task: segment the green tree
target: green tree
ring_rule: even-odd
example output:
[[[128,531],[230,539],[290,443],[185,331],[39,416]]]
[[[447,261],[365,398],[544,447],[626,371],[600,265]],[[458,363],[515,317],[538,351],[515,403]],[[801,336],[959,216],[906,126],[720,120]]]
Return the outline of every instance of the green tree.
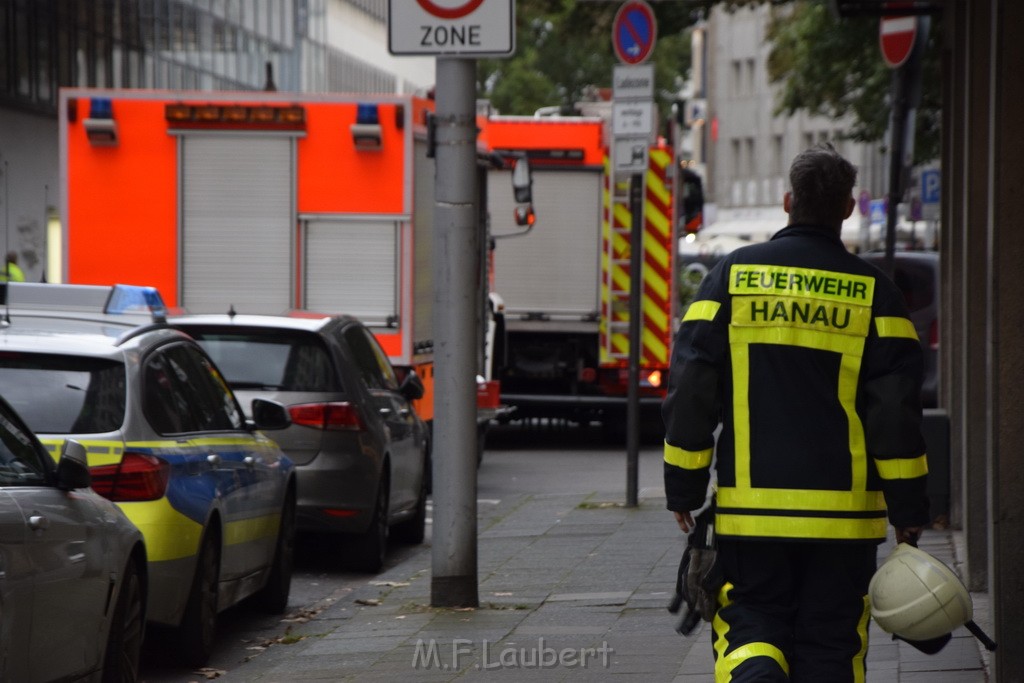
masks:
[[[769,79],[779,86],[777,112],[791,115],[801,110],[810,114],[839,118],[849,115],[853,121],[847,135],[852,139],[863,142],[882,141],[889,124],[892,72],[885,63],[879,49],[879,17],[853,17],[838,19],[828,10],[825,0],[795,0],[790,3],[774,7],[766,36],[772,46],[768,60]],[[915,161],[922,164],[939,156],[941,97],[937,46],[940,40],[938,23],[933,20],[922,70],[923,88],[915,126]]]
[[[540,107],[557,106],[568,112],[576,102],[593,98],[595,89],[610,88],[613,67],[616,63],[611,37],[614,17],[620,5],[613,2],[580,2],[576,0],[517,0],[517,49],[515,55],[507,59],[478,61],[477,80],[478,96],[490,100],[494,107],[503,114],[531,115]],[[685,3],[654,3],[658,29],[658,37],[651,59],[655,66],[656,94],[661,110],[666,113],[690,67],[690,44],[688,28],[695,18],[692,8]]]

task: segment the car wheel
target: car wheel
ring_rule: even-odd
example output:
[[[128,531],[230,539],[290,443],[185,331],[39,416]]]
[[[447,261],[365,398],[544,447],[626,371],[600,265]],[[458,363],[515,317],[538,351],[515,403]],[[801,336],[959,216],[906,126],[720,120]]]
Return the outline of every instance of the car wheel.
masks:
[[[421,478],[421,484],[414,516],[396,525],[392,532],[393,537],[400,542],[413,545],[422,543],[425,537],[427,498],[427,486],[426,473]]]
[[[133,559],[128,564],[125,569],[117,602],[113,613],[105,651],[102,683],[134,683],[138,677],[139,661],[145,629],[145,601],[139,569]]]
[[[191,589],[182,622],[179,628],[179,641],[181,654],[190,666],[203,666],[211,656],[216,630],[218,595],[219,565],[219,538],[215,530],[210,529],[204,536]]]
[[[386,471],[379,481],[377,494],[370,524],[366,532],[356,537],[351,549],[351,564],[355,570],[372,573],[376,573],[382,568],[386,552],[389,532],[388,525],[388,498],[389,480]]]
[[[289,491],[282,511],[273,564],[266,584],[257,595],[257,600],[262,609],[270,614],[279,614],[287,608],[294,560],[295,544],[295,498],[293,493]]]

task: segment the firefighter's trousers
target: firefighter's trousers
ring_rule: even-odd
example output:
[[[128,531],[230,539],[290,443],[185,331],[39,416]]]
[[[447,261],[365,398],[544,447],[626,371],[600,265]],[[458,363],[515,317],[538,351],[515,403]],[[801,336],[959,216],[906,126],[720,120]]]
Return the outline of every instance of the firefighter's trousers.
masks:
[[[745,540],[718,537],[718,554],[726,581],[719,596],[720,606],[713,623],[716,683],[784,682],[807,683],[861,683],[865,680],[869,610],[867,598],[868,585],[876,567],[876,544],[872,542],[836,543]]]

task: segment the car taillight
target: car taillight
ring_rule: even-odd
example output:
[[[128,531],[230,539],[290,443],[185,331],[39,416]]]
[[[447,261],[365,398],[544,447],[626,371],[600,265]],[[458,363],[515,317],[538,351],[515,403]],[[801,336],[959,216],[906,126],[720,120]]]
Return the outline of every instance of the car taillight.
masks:
[[[937,351],[939,346],[939,333],[938,320],[936,319],[931,322],[929,333],[929,342],[931,350]]]
[[[349,402],[334,402],[330,403],[296,404],[288,408],[293,424],[301,425],[318,429],[333,431],[362,431],[366,428],[359,409]]]
[[[152,455],[130,452],[126,452],[119,463],[111,465],[97,466],[90,468],[93,489],[102,496],[115,502],[143,501],[160,499],[165,494],[168,482],[170,468],[168,463]]]

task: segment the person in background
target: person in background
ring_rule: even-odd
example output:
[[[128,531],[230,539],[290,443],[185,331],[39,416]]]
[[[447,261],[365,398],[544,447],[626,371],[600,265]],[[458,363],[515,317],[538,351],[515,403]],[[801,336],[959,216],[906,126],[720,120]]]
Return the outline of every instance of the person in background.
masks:
[[[926,490],[927,461],[921,427],[922,350],[899,289],[878,269],[846,250],[840,238],[841,225],[854,209],[855,168],[827,143],[800,153],[790,167],[790,188],[783,200],[789,223],[768,242],[736,249],[709,272],[685,314],[673,348],[668,393],[662,410],[666,426],[664,472],[667,505],[684,533],[694,528],[694,512],[706,504],[713,457],[717,477],[714,526],[723,585],[716,593],[717,609],[712,620],[716,681],[783,681],[849,683],[864,681],[869,619],[868,586],[876,567],[877,545],[886,539],[888,519],[899,541],[914,543],[929,518]]]
[[[16,250],[9,250],[6,256],[6,264],[4,269],[0,274],[0,282],[5,282],[9,281],[22,282],[26,281],[24,273],[18,265],[18,256]]]

